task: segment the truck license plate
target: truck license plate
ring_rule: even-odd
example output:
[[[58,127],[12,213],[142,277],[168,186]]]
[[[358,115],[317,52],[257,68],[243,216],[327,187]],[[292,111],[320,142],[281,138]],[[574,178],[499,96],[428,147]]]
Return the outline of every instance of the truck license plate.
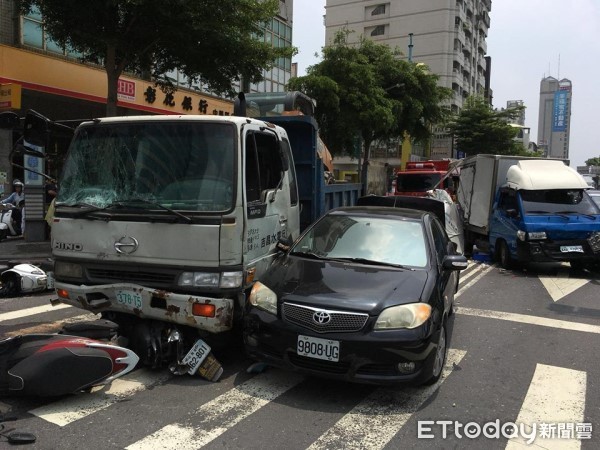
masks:
[[[115,293],[116,299],[118,304],[126,307],[130,309],[140,309],[142,306],[142,297],[140,293],[129,290],[117,290]]]
[[[571,252],[575,252],[584,253],[583,247],[580,245],[578,246],[560,246],[560,251],[564,253]]]
[[[339,353],[340,345],[339,341],[329,340],[311,337],[309,336],[299,335],[297,343],[297,354],[302,356],[336,362],[339,362]]]
[[[208,355],[212,349],[202,340],[198,339],[192,348],[185,356],[182,360],[182,364],[189,366],[188,374],[193,375],[195,374],[201,364]]]

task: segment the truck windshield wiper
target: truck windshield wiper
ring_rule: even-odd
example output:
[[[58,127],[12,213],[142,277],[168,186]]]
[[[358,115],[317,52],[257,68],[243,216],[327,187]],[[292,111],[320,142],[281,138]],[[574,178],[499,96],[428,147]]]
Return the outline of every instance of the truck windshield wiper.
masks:
[[[595,220],[597,219],[596,216],[590,215],[591,214],[582,213],[575,211],[561,211],[556,214],[576,214],[584,216],[591,219],[591,220]]]
[[[90,213],[108,210],[114,208],[123,208],[131,203],[140,202],[150,204],[156,206],[184,219],[189,223],[193,222],[191,218],[179,212],[153,201],[147,200],[140,198],[128,198],[130,199],[117,200],[105,206],[100,207],[83,202],[65,205],[67,206],[76,207],[84,206],[88,208],[77,212],[73,215],[77,217],[86,215]]]
[[[399,264],[392,263],[381,261],[373,260],[365,258],[349,257],[340,257],[338,258],[331,258],[337,261],[348,261],[352,262],[383,266],[398,268],[408,270],[414,271],[416,269]]]
[[[313,259],[324,260],[328,259],[328,258],[311,251],[294,251],[289,254],[295,256],[299,256]]]
[[[530,210],[526,211],[526,214],[555,214],[561,217],[562,218],[569,220],[568,216],[567,216],[563,213],[546,211],[544,210]]]
[[[112,203],[122,206],[137,202],[140,202],[156,206],[173,214],[184,219],[188,223],[192,222],[191,218],[175,210],[165,206],[157,202],[150,200],[142,199],[144,198],[132,197],[134,198],[124,199]]]

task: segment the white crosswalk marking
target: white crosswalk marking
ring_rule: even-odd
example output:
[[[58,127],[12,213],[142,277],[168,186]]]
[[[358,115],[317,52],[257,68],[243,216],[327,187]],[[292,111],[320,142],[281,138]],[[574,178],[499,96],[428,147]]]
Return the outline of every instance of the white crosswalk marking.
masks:
[[[297,374],[272,369],[259,375],[232,389],[198,408],[193,414],[194,423],[199,425],[182,424],[178,423],[168,425],[143,439],[127,447],[127,449],[175,449],[180,450],[200,448],[213,440],[241,421],[281,395],[299,383],[303,378]]]
[[[575,424],[584,422],[584,414],[586,391],[586,372],[540,364],[537,364],[536,369],[516,422],[527,426],[530,434],[533,423],[537,426],[537,438],[533,444],[545,449],[570,450],[580,449],[581,441],[576,438],[575,431],[571,428],[571,436],[567,435],[560,439],[558,428],[558,424]],[[523,448],[526,444],[526,440],[521,437],[510,440],[505,448],[511,450]],[[542,423],[555,425],[553,436],[549,433],[549,438],[540,438],[540,427]]]
[[[30,411],[29,412],[47,421],[62,427],[111,406],[124,398],[146,389],[151,386],[170,378],[169,371],[154,372],[147,370],[139,370],[115,380],[108,386],[95,388],[94,392],[70,397]]]
[[[362,401],[310,446],[310,450],[328,449],[334,446],[339,447],[341,442],[344,449],[383,449],[387,444],[426,400],[438,389],[440,385],[453,370],[454,364],[458,364],[466,354],[464,351],[449,349],[447,359],[440,381],[435,385],[424,388],[394,389],[378,389]]]
[[[471,280],[465,284],[461,286],[459,290],[456,293],[454,299],[458,298],[463,293],[473,285],[476,283],[491,270],[496,266],[492,265],[486,266],[482,265],[480,270],[476,271],[477,275]],[[463,279],[460,283],[462,284]]]
[[[18,310],[0,314],[0,322],[2,322],[21,318],[33,315],[45,313],[59,310],[67,308],[73,308],[72,306],[64,304],[60,304],[55,306],[49,304],[46,305],[30,308]]]

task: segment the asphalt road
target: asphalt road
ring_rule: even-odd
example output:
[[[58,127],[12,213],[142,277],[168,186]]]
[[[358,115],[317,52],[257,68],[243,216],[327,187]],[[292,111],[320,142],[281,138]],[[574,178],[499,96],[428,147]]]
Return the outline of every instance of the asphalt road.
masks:
[[[202,448],[217,449],[298,449],[495,448],[526,448],[526,440],[536,436],[535,445],[545,448],[600,449],[600,275],[589,272],[574,272],[565,264],[540,265],[525,271],[506,271],[490,265],[474,263],[463,273],[454,315],[448,360],[442,380],[430,388],[385,388],[328,381],[273,369],[255,375],[245,372],[251,363],[237,346],[220,350],[217,356],[226,370],[219,383],[211,383],[200,378],[171,376],[168,372],[140,369],[96,391],[54,400],[0,398],[0,411],[18,416],[18,421],[6,425],[37,435],[37,442],[27,447],[38,449]],[[95,317],[72,307],[54,308],[48,305],[51,294],[0,300],[0,331],[7,336],[25,332],[54,332],[62,322],[89,319]],[[518,437],[504,437],[512,434],[511,422],[523,428]]]

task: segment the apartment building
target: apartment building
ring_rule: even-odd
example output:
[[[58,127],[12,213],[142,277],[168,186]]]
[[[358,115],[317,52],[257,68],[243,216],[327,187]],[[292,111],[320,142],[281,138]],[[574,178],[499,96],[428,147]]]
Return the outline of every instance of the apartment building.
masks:
[[[490,24],[491,0],[327,0],[326,5],[326,44],[331,43],[336,33],[344,28],[350,30],[349,43],[358,43],[361,36],[400,50],[414,62],[426,64],[431,72],[439,75],[439,84],[453,90],[454,95],[448,105],[457,113],[468,96],[476,94],[487,97],[491,101],[492,94],[489,84],[491,59],[486,57],[487,47],[486,40]],[[436,129],[429,156],[436,158],[455,156],[451,138],[441,129]]]

